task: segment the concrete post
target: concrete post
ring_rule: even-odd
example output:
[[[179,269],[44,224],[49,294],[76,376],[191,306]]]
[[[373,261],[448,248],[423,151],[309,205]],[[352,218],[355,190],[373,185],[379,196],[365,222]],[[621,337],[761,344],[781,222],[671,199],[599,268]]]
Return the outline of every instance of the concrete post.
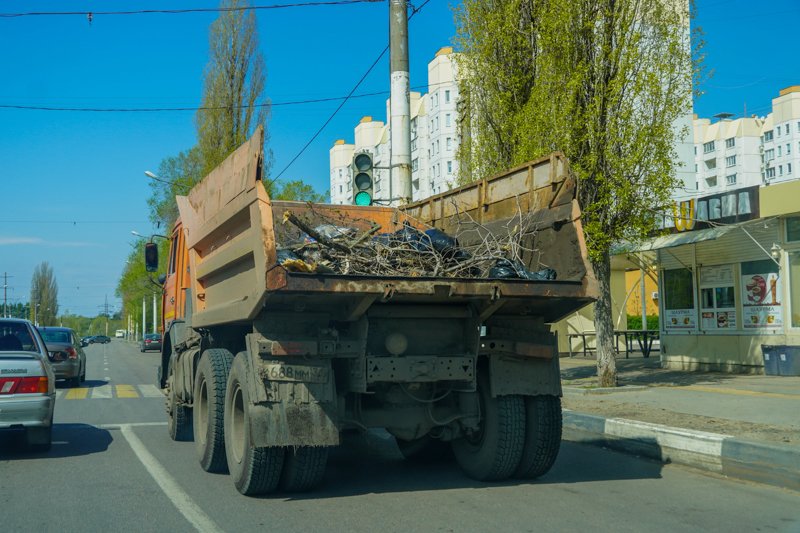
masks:
[[[409,97],[410,85],[409,78],[407,0],[390,0],[389,14],[390,18],[390,108],[391,112],[390,123],[391,152],[390,165],[390,183],[398,182],[399,186],[398,196],[400,205],[408,203],[412,200],[410,133],[410,106]]]

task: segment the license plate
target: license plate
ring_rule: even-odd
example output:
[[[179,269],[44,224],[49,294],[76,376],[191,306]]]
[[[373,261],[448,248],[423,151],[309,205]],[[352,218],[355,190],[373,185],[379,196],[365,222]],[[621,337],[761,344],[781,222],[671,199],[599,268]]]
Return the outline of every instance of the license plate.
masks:
[[[283,364],[268,364],[263,367],[263,374],[265,378],[274,381],[293,381],[311,383],[327,383],[329,378],[329,369],[324,367],[307,366]]]

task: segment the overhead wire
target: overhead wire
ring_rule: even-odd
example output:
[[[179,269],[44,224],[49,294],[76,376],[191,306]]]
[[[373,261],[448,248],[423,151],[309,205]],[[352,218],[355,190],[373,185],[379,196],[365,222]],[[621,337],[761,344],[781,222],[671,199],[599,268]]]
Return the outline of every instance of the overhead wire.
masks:
[[[380,3],[386,0],[329,0],[325,1],[312,1],[280,4],[249,6],[244,6],[197,8],[167,9],[151,9],[116,11],[52,11],[32,12],[0,13],[0,18],[15,18],[41,16],[84,16],[88,17],[103,16],[139,15],[158,14],[181,14],[204,13],[219,13],[245,11],[255,11],[304,7],[333,6],[366,3]]]
[[[347,96],[306,143],[301,149],[279,173],[267,183],[270,185],[278,180],[305,151],[322,132],[351,97],[390,48],[388,44],[381,52],[351,90]],[[426,0],[418,7],[412,6],[412,13],[408,18],[409,23],[417,13],[419,13],[431,0]]]

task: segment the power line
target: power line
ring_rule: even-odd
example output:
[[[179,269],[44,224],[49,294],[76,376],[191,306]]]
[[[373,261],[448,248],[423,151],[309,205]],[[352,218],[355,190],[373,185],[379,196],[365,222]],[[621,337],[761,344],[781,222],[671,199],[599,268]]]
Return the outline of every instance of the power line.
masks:
[[[260,104],[247,104],[235,106],[195,106],[148,108],[128,108],[68,107],[6,104],[0,104],[0,109],[34,110],[41,111],[86,112],[111,113],[171,112],[209,110],[246,109],[249,108],[278,107],[324,103],[343,100],[388,95],[391,91],[377,91],[375,92],[355,94],[346,96],[330,97],[292,101],[264,103]],[[441,83],[412,87],[412,89],[424,89],[449,82],[441,82]]]
[[[278,180],[283,174],[305,151],[321,133],[351,97],[375,67],[389,49],[388,44],[381,52],[355,85],[348,95],[314,134],[310,139],[282,170],[272,179],[268,182],[271,184]],[[426,0],[418,7],[412,7],[412,13],[408,19],[409,21],[427,5],[430,0]]]
[[[381,2],[385,0],[331,0],[327,1],[318,1],[252,6],[206,8],[160,9],[117,11],[67,11],[4,13],[0,13],[0,18],[16,18],[38,16],[81,16],[90,17],[107,15],[111,16],[120,15],[172,14],[211,13],[246,11],[254,11],[303,7],[329,6],[346,5],[362,3],[376,3]]]

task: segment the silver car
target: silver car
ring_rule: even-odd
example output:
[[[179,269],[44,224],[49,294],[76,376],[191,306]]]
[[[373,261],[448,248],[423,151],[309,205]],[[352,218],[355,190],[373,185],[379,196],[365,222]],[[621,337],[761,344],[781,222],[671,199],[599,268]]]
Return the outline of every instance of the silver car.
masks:
[[[39,327],[38,330],[46,344],[49,355],[49,359],[54,370],[56,379],[64,379],[73,387],[79,387],[86,377],[86,356],[82,344],[72,329],[64,327],[49,327]]]
[[[47,347],[35,327],[28,320],[0,318],[0,431],[24,431],[28,446],[37,451],[47,451],[51,448],[53,417],[55,400],[55,376],[48,359]]]

